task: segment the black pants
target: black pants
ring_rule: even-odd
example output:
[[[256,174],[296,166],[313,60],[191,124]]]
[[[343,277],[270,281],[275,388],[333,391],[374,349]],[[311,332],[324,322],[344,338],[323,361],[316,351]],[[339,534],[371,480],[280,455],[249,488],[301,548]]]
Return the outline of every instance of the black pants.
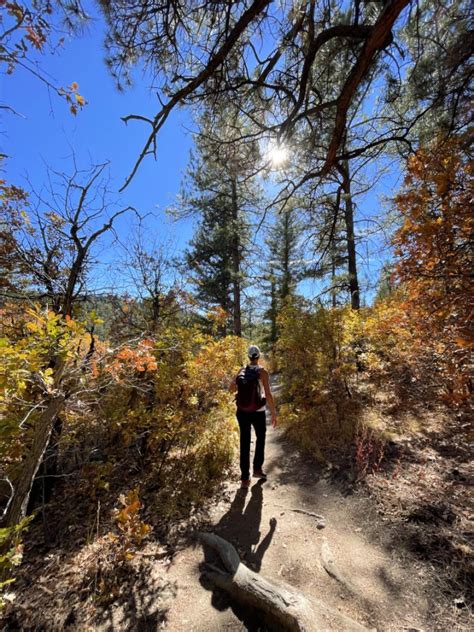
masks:
[[[266,416],[265,411],[249,412],[245,412],[238,410],[237,415],[240,431],[240,458],[241,480],[248,480],[250,477],[250,454],[251,432],[251,426],[253,426],[256,434],[256,445],[253,463],[254,470],[258,470],[262,468],[264,460],[265,439],[266,431]]]

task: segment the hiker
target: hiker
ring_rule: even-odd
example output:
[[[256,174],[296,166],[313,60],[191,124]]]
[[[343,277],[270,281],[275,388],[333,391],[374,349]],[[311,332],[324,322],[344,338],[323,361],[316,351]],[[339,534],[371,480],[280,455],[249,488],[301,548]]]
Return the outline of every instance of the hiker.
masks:
[[[265,368],[259,365],[260,349],[252,344],[248,349],[249,364],[241,369],[236,377],[232,382],[230,388],[231,392],[236,392],[237,418],[240,430],[240,463],[242,488],[246,489],[250,488],[250,458],[251,426],[253,426],[256,436],[256,445],[253,463],[253,476],[265,480],[267,477],[263,470],[266,428],[266,417],[265,408],[267,403],[270,409],[272,418],[272,425],[275,429],[277,422],[277,414],[269,383],[269,375]]]

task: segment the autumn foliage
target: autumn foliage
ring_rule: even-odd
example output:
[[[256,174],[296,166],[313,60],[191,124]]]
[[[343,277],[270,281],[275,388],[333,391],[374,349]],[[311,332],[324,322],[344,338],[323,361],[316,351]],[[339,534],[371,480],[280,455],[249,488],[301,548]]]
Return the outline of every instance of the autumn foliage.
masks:
[[[7,75],[13,74],[18,66],[29,69],[25,61],[30,62],[29,56],[33,52],[43,54],[48,47],[55,48],[61,47],[64,43],[65,37],[55,38],[57,28],[54,23],[54,12],[60,13],[64,7],[58,6],[48,0],[37,0],[33,2],[24,2],[1,0],[0,5],[0,23],[3,29],[0,45],[0,63]],[[68,87],[60,87],[55,85],[37,70],[33,72],[44,83],[66,101],[69,106],[69,110],[74,116],[86,105],[86,101],[80,93],[77,82],[72,82]],[[76,14],[75,18],[79,17],[81,12],[76,4],[75,8],[71,3],[70,7],[71,15]],[[69,17],[69,26],[73,23]]]
[[[406,319],[420,356],[426,359],[428,354],[440,376],[439,384],[448,403],[460,403],[472,393],[472,384],[469,377],[469,351],[473,348],[472,329],[473,297],[472,272],[472,246],[474,234],[474,217],[472,212],[473,188],[473,164],[463,147],[460,139],[435,144],[431,147],[420,151],[410,160],[403,190],[395,199],[404,222],[395,235],[396,254],[398,258],[396,273],[401,285],[402,297],[399,309]]]
[[[5,458],[2,475],[15,478],[15,463],[20,462],[28,449],[29,438],[46,399],[58,385],[55,381],[55,367],[51,365],[50,358],[61,359],[65,362],[61,384],[68,398],[62,415],[66,424],[62,429],[60,456],[66,468],[72,468],[70,451],[74,449],[76,462],[87,469],[87,453],[100,449],[106,460],[126,450],[138,441],[141,449],[135,454],[144,462],[151,456],[157,469],[162,471],[167,459],[192,455],[195,465],[202,455],[202,464],[210,479],[228,463],[234,441],[232,399],[227,389],[230,378],[241,362],[244,342],[232,337],[219,340],[205,334],[197,327],[171,326],[163,329],[156,338],[146,338],[113,347],[105,341],[95,340],[86,330],[86,325],[38,307],[18,310],[13,306],[4,306],[3,311],[3,326],[1,339],[2,359],[0,367],[0,383],[2,390],[2,405],[6,420],[2,427],[0,447]]]
[[[284,402],[281,412],[282,421],[303,447],[323,460],[330,450],[350,441],[352,437],[354,404],[351,397],[350,382],[356,371],[357,349],[354,343],[358,338],[357,330],[361,327],[359,314],[348,307],[337,309],[327,309],[321,306],[315,310],[310,305],[302,302],[287,305],[279,317],[280,339],[277,346],[277,361],[282,373]]]
[[[360,472],[368,473],[381,465],[384,438],[368,427],[363,412],[374,389],[391,388],[400,405],[420,399],[430,406],[437,402],[454,408],[468,406],[472,393],[470,354],[472,350],[472,245],[473,241],[472,186],[472,165],[461,138],[420,150],[409,162],[403,188],[393,202],[400,216],[400,226],[393,238],[397,258],[393,276],[394,290],[386,297],[363,309],[314,307],[301,301],[287,306],[280,316],[281,337],[277,346],[277,362],[282,371],[285,401],[282,418],[297,441],[321,459],[329,459],[332,450],[345,445]]]
[[[3,421],[0,434],[1,474],[4,484],[1,490],[3,506],[8,507],[12,491],[32,448],[38,424],[51,401],[60,400],[59,424],[55,424],[42,476],[64,476],[64,483],[56,486],[57,494],[76,499],[75,503],[112,505],[119,496],[122,508],[112,513],[116,535],[111,524],[111,546],[117,558],[126,561],[152,529],[138,514],[143,504],[137,490],[139,484],[146,496],[149,489],[158,489],[154,522],[163,530],[165,521],[206,497],[231,462],[237,437],[232,397],[227,388],[231,377],[242,361],[243,341],[233,337],[218,339],[205,333],[197,326],[165,325],[154,338],[140,338],[116,345],[110,341],[97,339],[89,332],[97,317],[92,316],[82,322],[63,317],[39,305],[32,307],[15,304],[2,307],[0,380]],[[0,565],[5,568],[20,558],[18,529],[2,530],[3,541],[9,540],[9,547]],[[124,495],[117,486],[128,480],[133,491]],[[31,511],[37,501],[34,485],[30,501]],[[62,517],[65,523],[56,527],[67,529],[68,515],[67,511]]]

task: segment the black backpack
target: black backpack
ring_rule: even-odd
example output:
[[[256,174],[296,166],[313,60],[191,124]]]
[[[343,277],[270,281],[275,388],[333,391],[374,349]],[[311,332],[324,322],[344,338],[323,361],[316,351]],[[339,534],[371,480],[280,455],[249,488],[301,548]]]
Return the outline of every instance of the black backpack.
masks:
[[[254,412],[265,406],[266,400],[262,395],[259,381],[260,373],[262,367],[248,365],[240,370],[236,379],[237,388],[236,403],[238,410],[245,412]]]

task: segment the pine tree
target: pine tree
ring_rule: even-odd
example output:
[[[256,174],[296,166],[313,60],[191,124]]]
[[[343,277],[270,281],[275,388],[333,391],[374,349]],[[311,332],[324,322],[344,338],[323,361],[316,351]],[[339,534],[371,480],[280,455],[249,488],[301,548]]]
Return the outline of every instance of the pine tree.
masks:
[[[187,180],[187,188],[183,196],[185,209],[200,218],[196,231],[185,257],[191,273],[191,281],[196,287],[196,296],[204,307],[219,306],[229,314],[229,327],[235,335],[242,335],[242,292],[246,283],[245,260],[250,228],[250,212],[256,208],[261,198],[261,193],[252,172],[259,156],[257,146],[253,143],[231,142],[242,133],[242,124],[238,114],[232,106],[206,111],[199,118],[199,134],[196,140],[196,152],[192,158]]]
[[[301,277],[302,267],[302,260],[300,243],[302,228],[297,216],[296,207],[290,206],[281,211],[277,216],[275,222],[270,228],[266,242],[269,254],[268,272],[265,276],[266,286],[266,295],[270,303],[264,317],[270,322],[270,331],[267,340],[272,346],[276,341],[278,336],[277,321],[277,314],[286,301],[295,293],[298,281]]]
[[[418,147],[430,143],[435,136],[448,137],[460,132],[465,128],[468,118],[465,114],[471,110],[473,68],[472,63],[472,3],[466,0],[455,0],[448,3],[430,0],[420,0],[415,14],[400,31],[400,40],[406,51],[403,60],[384,66],[386,87],[384,97],[385,105],[382,117],[386,124],[398,128],[406,137],[408,142],[399,145],[399,150],[405,157]]]
[[[336,191],[324,192],[311,203],[313,207],[310,213],[310,220],[309,225],[311,237],[310,244],[311,263],[305,265],[302,274],[302,278],[322,281],[329,280],[329,286],[323,289],[321,295],[329,294],[332,306],[337,306],[341,301],[340,296],[347,291],[347,243],[346,226],[343,208],[343,199],[342,187],[339,185]]]

